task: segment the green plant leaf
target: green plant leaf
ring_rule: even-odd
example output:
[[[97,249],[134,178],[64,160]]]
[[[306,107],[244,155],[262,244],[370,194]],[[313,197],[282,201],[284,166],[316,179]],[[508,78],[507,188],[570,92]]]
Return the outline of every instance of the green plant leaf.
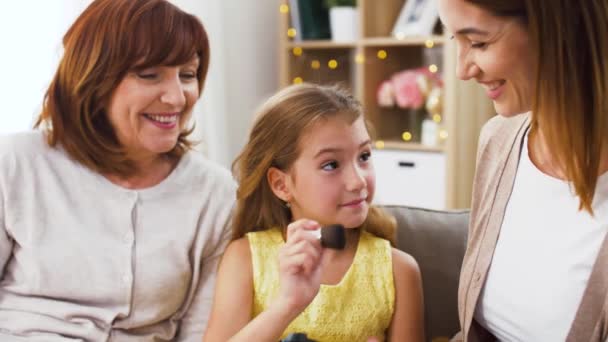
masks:
[[[358,1],[354,0],[324,0],[326,8],[339,7],[356,7]]]

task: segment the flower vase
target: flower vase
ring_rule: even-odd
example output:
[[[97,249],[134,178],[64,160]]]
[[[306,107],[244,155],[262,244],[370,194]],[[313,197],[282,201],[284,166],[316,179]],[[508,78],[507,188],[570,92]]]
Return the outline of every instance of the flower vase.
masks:
[[[420,143],[422,136],[422,124],[424,119],[428,116],[426,110],[422,108],[418,109],[409,109],[405,114],[407,117],[407,129],[411,134],[411,140],[408,142],[413,142]]]

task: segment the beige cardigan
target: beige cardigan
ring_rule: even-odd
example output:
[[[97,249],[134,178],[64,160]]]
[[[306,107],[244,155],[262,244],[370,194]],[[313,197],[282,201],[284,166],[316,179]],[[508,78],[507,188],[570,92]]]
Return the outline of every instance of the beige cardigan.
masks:
[[[458,297],[459,315],[462,331],[453,340],[478,341],[494,340],[494,338],[473,319],[475,308],[491,262],[509,198],[513,187],[524,135],[528,128],[530,122],[528,113],[511,118],[496,116],[485,125],[481,132],[477,157],[477,166],[473,189],[473,195],[467,248],[461,272]],[[605,239],[599,252],[580,306],[570,329],[567,341],[605,341],[608,337],[608,243]]]

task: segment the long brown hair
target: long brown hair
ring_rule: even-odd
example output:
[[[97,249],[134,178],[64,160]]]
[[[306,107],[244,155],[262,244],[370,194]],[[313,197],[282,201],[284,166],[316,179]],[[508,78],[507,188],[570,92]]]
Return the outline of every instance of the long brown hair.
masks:
[[[47,129],[47,139],[50,146],[60,145],[73,159],[98,172],[127,176],[135,173],[135,166],[128,158],[125,150],[118,141],[106,115],[106,110],[113,92],[128,72],[161,65],[172,66],[185,63],[195,56],[199,56],[200,64],[197,72],[199,91],[203,89],[209,62],[209,44],[205,29],[197,18],[182,11],[165,0],[94,0],[72,25],[63,38],[64,54],[54,77],[46,93],[42,111],[34,126]],[[193,144],[187,139],[193,129],[180,133],[177,144],[167,155],[173,158],[180,158]]]
[[[466,0],[498,16],[519,17],[527,27],[536,56],[535,94],[532,110],[532,128],[541,130],[558,165],[562,168],[580,200],[580,209],[593,213],[592,204],[601,166],[601,155],[606,152],[608,132],[608,33],[608,2],[604,0],[587,0],[583,1],[555,0],[548,2],[544,0]]]
[[[247,232],[263,230],[275,227],[285,228],[291,221],[291,214],[282,201],[274,195],[267,180],[267,172],[272,166],[287,171],[299,156],[299,143],[301,137],[307,129],[320,120],[340,115],[351,123],[363,116],[362,106],[351,94],[339,87],[308,84],[303,83],[285,88],[269,99],[258,111],[247,144],[233,163],[233,171],[239,184],[237,192],[237,206],[234,220],[233,235],[234,240],[243,237]],[[361,228],[388,240],[394,244],[395,234],[395,219],[379,208],[372,206]]]

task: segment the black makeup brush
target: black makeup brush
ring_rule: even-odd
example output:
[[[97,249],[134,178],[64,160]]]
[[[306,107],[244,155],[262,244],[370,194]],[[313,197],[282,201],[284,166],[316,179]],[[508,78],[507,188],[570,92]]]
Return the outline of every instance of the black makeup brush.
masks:
[[[321,228],[321,239],[320,237],[322,247],[336,249],[344,249],[346,242],[344,226],[340,224],[333,224]]]
[[[289,335],[284,339],[280,341],[282,342],[316,342],[315,340],[309,339],[305,333],[294,333]]]

